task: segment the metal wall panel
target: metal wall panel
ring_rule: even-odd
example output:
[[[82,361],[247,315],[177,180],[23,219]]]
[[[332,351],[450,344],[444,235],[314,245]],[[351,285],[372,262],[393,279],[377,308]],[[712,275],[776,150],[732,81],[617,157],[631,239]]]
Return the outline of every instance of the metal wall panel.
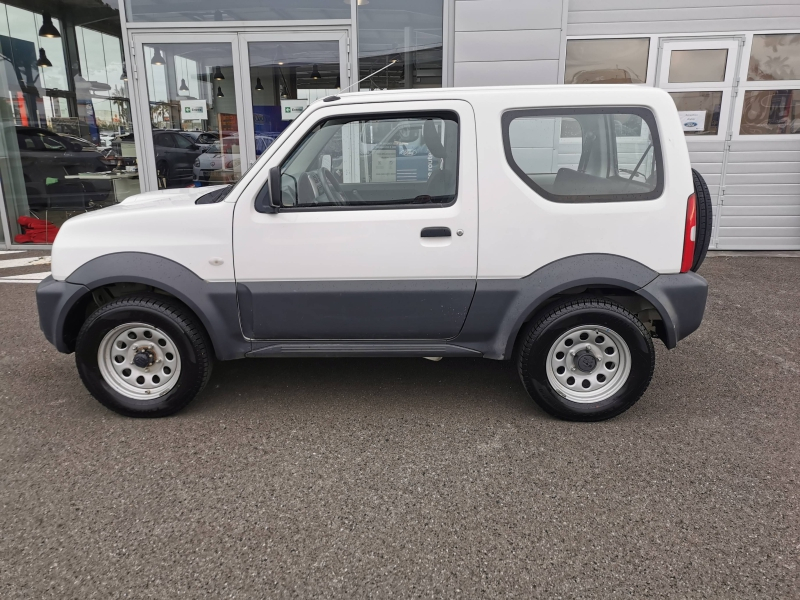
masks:
[[[457,86],[515,85],[528,84],[554,84],[559,82],[559,64],[564,38],[562,26],[566,0],[456,0],[454,22],[454,58],[453,83]]]
[[[750,140],[739,138],[731,142],[725,175],[717,242],[717,249],[770,249],[781,250],[800,249],[800,140],[777,137],[773,140]]]
[[[491,62],[529,60],[558,60],[561,37],[561,29],[527,31],[525,30],[507,31],[457,32],[455,40],[455,54],[457,62]]]
[[[484,31],[550,29],[561,29],[562,8],[561,1],[550,2],[538,0],[458,0],[456,10],[455,23],[456,31]]]
[[[454,67],[455,86],[517,85],[523,84],[553,84],[557,82],[559,67],[559,60],[539,60],[533,61],[477,62],[455,62]]]
[[[792,0],[768,0],[764,3],[746,0],[649,0],[570,0],[568,17],[567,36],[585,36],[625,34],[735,32],[760,30],[800,28],[800,4]]]

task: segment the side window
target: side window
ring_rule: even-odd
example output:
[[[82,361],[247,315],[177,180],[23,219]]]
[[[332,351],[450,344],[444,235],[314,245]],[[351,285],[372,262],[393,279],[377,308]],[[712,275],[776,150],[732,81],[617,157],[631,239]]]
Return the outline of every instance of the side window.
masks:
[[[160,134],[155,136],[154,137],[154,145],[158,147],[167,148],[173,148],[174,144],[171,137],[167,134]]]
[[[660,196],[663,189],[663,172],[661,150],[654,118],[650,110],[639,108],[616,108],[519,110],[505,113],[502,120],[506,158],[514,171],[538,194],[549,200],[559,202],[604,202],[654,199]]]
[[[173,134],[173,139],[177,148],[185,149],[189,149],[193,147],[193,142],[189,139],[181,135],[177,134]]]
[[[385,206],[448,205],[456,200],[458,157],[458,117],[453,112],[433,112],[345,117],[329,119],[319,124],[297,147],[281,166],[282,206],[301,208],[335,206],[365,207]]]

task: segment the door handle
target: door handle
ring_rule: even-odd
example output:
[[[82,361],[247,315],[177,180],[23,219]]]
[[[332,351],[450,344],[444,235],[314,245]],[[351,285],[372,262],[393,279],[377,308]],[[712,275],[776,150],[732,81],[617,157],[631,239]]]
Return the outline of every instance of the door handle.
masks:
[[[421,238],[436,237],[451,237],[451,232],[450,228],[446,227],[427,227],[422,229],[421,234]]]

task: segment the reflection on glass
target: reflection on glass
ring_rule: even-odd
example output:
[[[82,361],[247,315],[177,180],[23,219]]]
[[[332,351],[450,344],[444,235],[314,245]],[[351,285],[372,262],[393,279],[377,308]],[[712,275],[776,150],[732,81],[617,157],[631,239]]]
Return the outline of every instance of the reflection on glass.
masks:
[[[669,92],[679,112],[698,113],[692,115],[693,121],[683,123],[685,135],[716,135],[719,130],[719,122],[722,99],[722,92],[694,91],[690,92]]]
[[[130,20],[136,22],[213,22],[262,20],[267,21],[337,19],[351,19],[349,0],[293,0],[289,3],[285,0],[227,0],[223,3],[216,0],[170,0],[161,2],[150,0],[125,0],[126,12]]]
[[[248,46],[252,92],[254,130],[256,137],[256,155],[260,155],[291,122],[313,101],[336,93],[340,87],[340,71],[339,44],[335,41],[251,42]]]
[[[169,43],[160,45],[144,44],[144,55],[157,178],[159,189],[224,184],[231,183],[239,179],[242,173],[236,97],[236,84],[231,45],[227,43],[195,43],[179,44]]]
[[[131,131],[130,101],[123,59],[119,13],[104,2],[97,2],[76,13],[72,5],[46,0],[34,4],[25,0],[11,0],[0,4],[0,87],[5,95],[0,100],[0,175],[14,243],[51,243],[63,222],[72,215],[118,202],[139,190],[138,174],[135,169],[135,148],[126,162],[112,147],[115,138]],[[68,46],[70,59],[66,60]]]
[[[658,168],[653,150],[652,137],[648,124],[640,115],[629,113],[608,114],[585,114],[566,116],[519,117],[510,122],[508,131],[511,153],[515,164],[537,188],[562,199],[578,200],[589,196],[618,195],[623,199],[626,194],[649,194],[655,190],[658,182]],[[615,144],[600,143],[611,136],[615,138]],[[561,136],[554,136],[555,131],[561,131]]]
[[[800,133],[800,90],[753,90],[745,92],[740,133],[746,135],[760,135],[793,134]]]
[[[358,24],[359,80],[397,60],[394,64],[360,84],[361,90],[442,87],[443,29],[443,0],[371,0],[357,5]]]
[[[323,126],[314,130],[282,165],[282,204],[288,206],[356,206],[410,204],[446,204],[455,199],[458,161],[458,123],[451,113],[433,113],[411,117],[364,120],[340,118],[327,121]]]
[[[770,34],[768,35],[754,35],[748,71],[748,81],[800,80],[800,34]]]
[[[645,83],[649,49],[649,38],[621,39],[568,40],[566,53],[565,84],[613,83]]]
[[[715,82],[723,82],[725,78],[726,66],[728,53],[727,49],[699,49],[695,50],[675,50],[671,51],[668,83]]]

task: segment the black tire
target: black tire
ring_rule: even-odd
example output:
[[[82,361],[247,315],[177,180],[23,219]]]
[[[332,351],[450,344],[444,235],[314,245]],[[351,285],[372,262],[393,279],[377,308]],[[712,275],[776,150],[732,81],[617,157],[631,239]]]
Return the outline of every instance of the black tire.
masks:
[[[646,328],[634,315],[619,305],[601,298],[585,298],[568,300],[552,306],[534,318],[521,333],[518,357],[518,370],[524,386],[531,398],[544,410],[557,418],[574,421],[597,421],[611,418],[629,409],[642,395],[650,383],[655,365],[655,354],[652,339]],[[628,377],[617,391],[609,397],[595,402],[587,403],[573,401],[558,393],[548,378],[548,356],[551,349],[562,335],[579,326],[599,326],[609,329],[624,341],[629,350],[631,366]]]
[[[157,177],[159,180],[163,180],[165,188],[169,187],[170,183],[170,178],[169,165],[164,161],[162,161],[157,164]]]
[[[185,407],[204,387],[210,378],[212,367],[211,345],[204,329],[195,316],[181,303],[171,298],[157,294],[138,294],[117,299],[101,307],[88,317],[78,334],[75,353],[76,364],[82,381],[91,394],[104,406],[122,415],[133,417],[161,417],[171,415]],[[162,331],[170,337],[180,357],[181,365],[175,386],[159,397],[144,400],[125,396],[114,389],[105,379],[98,364],[98,352],[101,342],[108,332],[123,324],[139,322],[149,325]]]
[[[692,168],[692,174],[695,193],[697,204],[697,224],[694,259],[691,270],[696,272],[704,262],[711,240],[713,223],[712,204],[710,193],[704,179],[700,173]]]

